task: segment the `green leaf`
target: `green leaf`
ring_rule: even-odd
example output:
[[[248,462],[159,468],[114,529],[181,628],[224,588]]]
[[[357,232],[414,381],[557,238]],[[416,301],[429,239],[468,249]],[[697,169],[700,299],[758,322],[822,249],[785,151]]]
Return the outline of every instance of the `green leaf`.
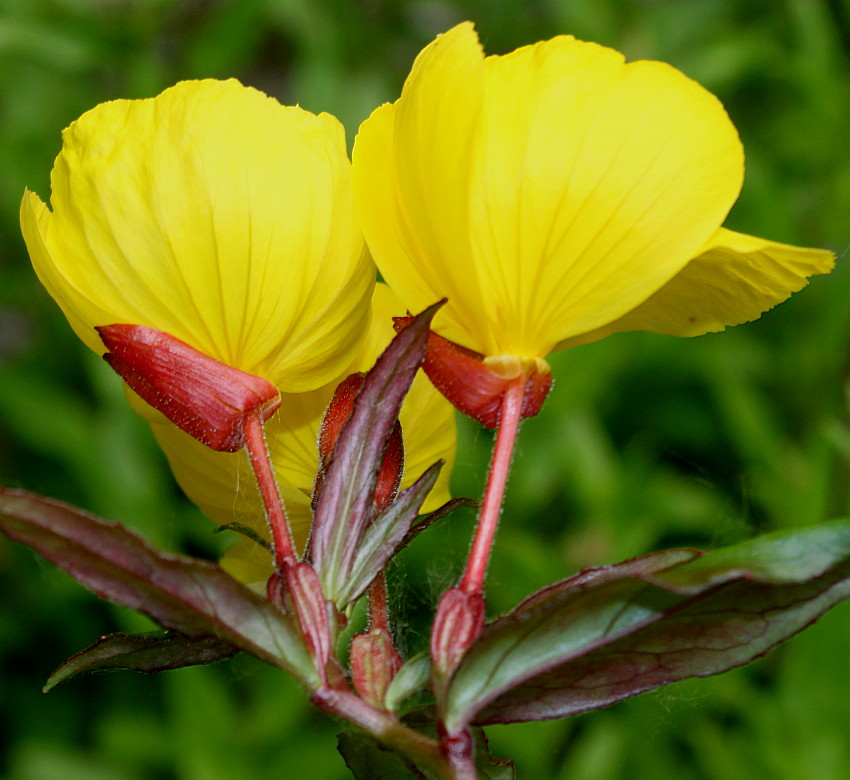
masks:
[[[477,508],[481,502],[465,497],[452,498],[432,512],[420,518],[417,522],[413,524],[399,547],[399,550],[404,548],[420,534],[438,520],[442,519],[455,510],[462,507],[468,507]]]
[[[396,673],[388,687],[385,697],[385,707],[391,711],[397,712],[404,701],[414,694],[426,688],[428,684],[430,675],[430,656],[426,653],[421,653],[407,660]]]
[[[400,549],[418,515],[419,510],[436,482],[444,462],[440,460],[426,470],[414,484],[400,494],[364,531],[348,575],[335,599],[338,607],[343,608],[358,598]]]
[[[446,704],[446,725],[452,732],[470,723],[499,723],[567,717],[688,677],[716,674],[747,663],[815,621],[824,612],[850,594],[850,521],[838,521],[817,527],[773,534],[703,555],[690,550],[671,550],[588,571],[541,591],[489,625],[461,663],[450,684]]]
[[[473,728],[472,733],[475,745],[475,761],[479,776],[483,780],[515,780],[514,764],[510,759],[496,758],[491,755],[488,741],[483,729],[479,728]]]
[[[416,769],[410,762],[395,751],[382,745],[371,737],[364,734],[352,732],[343,732],[338,735],[338,749],[351,773],[358,780],[427,780],[428,776]]]
[[[228,644],[213,637],[191,639],[182,634],[169,632],[157,632],[143,635],[117,633],[100,638],[97,642],[71,657],[51,674],[42,690],[46,693],[58,684],[81,673],[109,669],[124,669],[154,674],[163,671],[194,665],[203,665],[233,657],[238,651]]]
[[[838,520],[802,529],[783,531],[755,538],[736,545],[708,552],[687,564],[660,574],[657,580],[682,593],[699,592],[707,587],[739,578],[744,578],[772,584],[801,583],[824,574],[839,562],[850,558],[850,521]]]
[[[27,545],[76,579],[100,597],[142,612],[164,627],[181,633],[192,639],[215,637],[232,646],[291,673],[310,689],[318,688],[319,680],[296,627],[280,610],[211,563],[161,552],[121,525],[104,521],[73,507],[22,491],[0,488],[0,530],[13,539]]]

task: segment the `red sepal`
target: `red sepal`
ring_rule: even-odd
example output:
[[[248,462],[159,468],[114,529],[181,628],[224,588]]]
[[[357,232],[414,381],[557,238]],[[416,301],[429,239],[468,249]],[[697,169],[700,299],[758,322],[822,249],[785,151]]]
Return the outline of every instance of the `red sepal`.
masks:
[[[319,452],[323,464],[326,468],[330,463],[337,440],[343,426],[350,416],[352,412],[355,399],[365,381],[365,373],[360,372],[351,374],[338,385],[331,401],[324,415],[319,434],[318,444]]]
[[[168,333],[141,325],[114,324],[95,328],[109,351],[103,357],[138,395],[184,431],[213,450],[235,452],[245,445],[244,422],[248,416],[259,413],[263,421],[269,418],[280,406],[280,395],[276,387],[265,379],[227,365],[197,350]]]
[[[331,461],[336,443],[343,426],[351,415],[356,397],[364,383],[366,375],[362,373],[354,373],[340,383],[325,413],[319,435],[320,467],[314,491],[315,496],[321,488],[324,473]],[[404,452],[401,425],[397,420],[387,442],[374,494],[374,506],[377,513],[384,510],[393,500],[397,494],[400,486],[404,461]]]
[[[504,393],[522,375],[526,383],[521,418],[537,415],[551,388],[552,376],[548,371],[542,371],[533,362],[509,376],[498,373],[485,362],[483,355],[448,340],[431,331],[429,338],[423,369],[432,383],[454,407],[491,429],[497,427]],[[395,330],[399,331],[407,325],[411,317],[394,317]]]

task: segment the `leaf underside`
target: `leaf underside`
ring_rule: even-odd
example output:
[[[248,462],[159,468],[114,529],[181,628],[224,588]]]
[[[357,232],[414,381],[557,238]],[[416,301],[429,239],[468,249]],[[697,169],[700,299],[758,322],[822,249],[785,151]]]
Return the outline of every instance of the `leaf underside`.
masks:
[[[347,731],[337,735],[338,743],[337,748],[351,774],[358,780],[427,780],[427,776],[420,771],[409,761],[396,751],[384,746],[366,734]]]
[[[27,545],[101,597],[144,613],[164,628],[179,632],[192,640],[212,637],[292,673],[306,686],[312,688],[320,683],[299,634],[289,618],[274,606],[211,563],[158,551],[134,533],[116,523],[107,522],[73,507],[22,491],[0,488],[0,530],[13,539]]]
[[[153,674],[163,671],[194,665],[203,665],[233,657],[238,651],[228,644],[214,637],[192,639],[182,634],[171,632],[157,632],[141,635],[118,633],[102,637],[92,645],[71,657],[51,674],[43,688],[45,694],[58,684],[82,673],[112,669],[124,669]]]
[[[560,718],[575,715],[689,677],[713,675],[748,663],[810,624],[833,605],[850,596],[850,521],[838,521],[817,527],[773,534],[706,554],[691,550],[673,550],[644,556],[619,564],[590,570],[538,592],[510,612],[489,624],[461,663],[448,689],[446,726],[454,732],[470,723],[489,724]]]

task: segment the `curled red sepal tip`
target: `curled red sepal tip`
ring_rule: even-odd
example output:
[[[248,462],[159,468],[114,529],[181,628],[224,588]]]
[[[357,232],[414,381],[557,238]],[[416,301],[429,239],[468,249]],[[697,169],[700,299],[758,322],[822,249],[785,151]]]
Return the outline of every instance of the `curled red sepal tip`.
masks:
[[[525,389],[521,414],[522,419],[538,414],[551,388],[552,376],[543,361],[510,361],[510,365],[505,361],[494,360],[489,364],[481,354],[457,344],[431,331],[429,337],[423,369],[432,383],[454,407],[491,429],[497,427],[503,399],[508,388],[521,376],[525,379]],[[403,329],[412,318],[408,316],[393,318],[396,331]]]
[[[114,324],[95,328],[109,351],[103,357],[137,394],[181,429],[213,450],[236,453],[245,443],[244,422],[250,416],[258,413],[265,422],[280,406],[280,395],[276,387],[264,378],[234,368],[201,352],[166,332],[140,325]]]

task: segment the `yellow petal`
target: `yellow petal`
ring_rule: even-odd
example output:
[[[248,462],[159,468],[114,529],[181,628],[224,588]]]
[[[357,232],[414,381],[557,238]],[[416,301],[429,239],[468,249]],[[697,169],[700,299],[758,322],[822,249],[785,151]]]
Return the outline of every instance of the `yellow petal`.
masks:
[[[268,378],[286,392],[309,390],[326,383],[349,363],[365,327],[374,275],[354,216],[350,174],[342,128],[334,118],[286,106],[235,81],[182,82],[150,100],[114,101],[92,109],[63,132],[63,147],[52,173],[51,212],[32,192],[25,195],[21,212],[22,227],[36,271],[86,345],[103,352],[92,327],[119,322],[141,324],[162,329],[226,363]]]
[[[227,549],[221,557],[220,565],[226,572],[239,581],[251,585],[264,594],[266,583],[274,572],[274,566],[271,556],[267,550],[250,539],[242,539]]]
[[[809,276],[827,273],[834,267],[834,254],[824,250],[803,248],[775,242],[721,228],[679,274],[636,309],[606,326],[560,344],[559,349],[591,342],[615,333],[640,330],[678,336],[696,336],[753,320],[804,287]]]
[[[213,452],[171,424],[155,423],[151,426],[182,489],[214,522],[223,525],[237,521],[268,539],[262,502],[246,454]],[[309,500],[318,466],[317,439],[324,411],[332,396],[338,379],[319,389],[308,393],[283,395],[279,412],[266,423],[266,435],[270,454],[298,546],[302,548],[308,535],[311,517]],[[446,461],[437,483],[423,506],[423,512],[431,512],[450,499],[449,482],[455,457],[456,431],[454,410],[420,371],[400,413],[405,449],[405,468],[401,487],[407,488],[429,467],[440,458]],[[406,313],[385,284],[377,284],[374,291],[372,326],[353,363],[345,373],[369,370],[393,336],[392,316]],[[222,563],[233,575],[246,582],[258,581],[264,572],[271,573],[267,552],[254,543],[240,541],[227,551]]]
[[[434,324],[444,336],[469,343],[465,320],[470,328],[487,314],[478,294],[477,272],[467,241],[470,179],[469,162],[479,106],[483,98],[483,55],[472,24],[465,23],[440,36],[418,56],[399,102],[378,108],[359,129],[353,152],[353,170],[357,207],[374,257],[380,258],[382,275],[410,310],[419,311],[451,292],[449,305],[438,313]]]
[[[735,130],[717,98],[670,66],[654,62],[625,63],[619,52],[564,36],[501,56],[484,58],[472,26],[465,23],[444,34],[422,52],[398,102],[381,108],[362,126],[355,145],[354,182],[367,240],[384,278],[414,310],[445,296],[450,300],[434,326],[442,335],[485,354],[544,357],[558,342],[609,323],[635,308],[673,277],[717,230],[740,190],[743,172],[742,149]]]
[[[172,425],[154,422],[151,427],[168,460],[177,481],[187,495],[204,513],[218,524],[241,523],[268,539],[263,505],[252,469],[244,450],[237,453],[223,453],[213,451]],[[283,396],[280,410],[265,425],[268,446],[297,546],[302,547],[306,541],[311,521],[310,498],[317,468],[316,436],[329,391],[324,389],[309,393]]]

